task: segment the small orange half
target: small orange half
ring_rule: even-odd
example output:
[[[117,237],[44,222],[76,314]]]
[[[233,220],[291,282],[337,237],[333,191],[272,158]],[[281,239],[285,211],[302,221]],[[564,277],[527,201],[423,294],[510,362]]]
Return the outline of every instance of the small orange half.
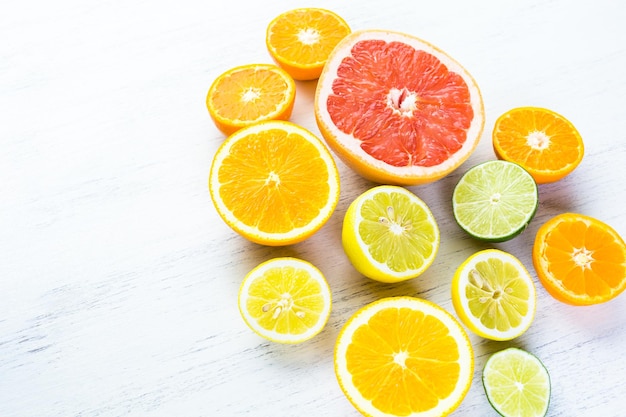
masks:
[[[551,110],[537,107],[518,107],[510,110],[501,115],[496,121],[492,135],[493,147],[498,158],[517,163],[525,168],[533,177],[538,184],[558,181],[573,171],[581,163],[584,153],[584,145],[581,136],[572,123],[563,116]]]
[[[554,217],[541,226],[536,235],[532,255],[533,263],[539,279],[548,292],[555,298],[563,302],[574,305],[590,305],[608,301],[618,296],[626,287],[626,246],[623,239],[612,227],[601,221],[585,215],[573,213],[564,213]]]
[[[319,8],[299,8],[284,12],[272,20],[266,30],[266,43],[269,53],[276,63],[291,75],[295,80],[313,80],[318,78],[331,52],[341,39],[350,33],[350,28],[343,18],[331,11]]]
[[[266,120],[289,120],[294,106],[296,89],[294,81],[290,75],[276,65],[268,64],[250,64],[233,68],[225,72],[216,78],[210,87],[206,99],[206,105],[209,113],[217,128],[227,135],[234,133],[238,129]]]

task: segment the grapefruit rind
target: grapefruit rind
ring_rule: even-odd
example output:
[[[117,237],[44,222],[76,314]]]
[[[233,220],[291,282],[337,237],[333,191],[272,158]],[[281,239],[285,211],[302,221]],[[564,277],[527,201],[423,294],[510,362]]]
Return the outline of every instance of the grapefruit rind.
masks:
[[[319,78],[314,101],[314,108],[317,125],[326,141],[339,158],[361,176],[373,182],[400,185],[421,185],[441,179],[453,171],[469,158],[479,143],[485,124],[483,99],[478,85],[469,72],[454,59],[437,47],[417,37],[399,32],[375,29],[355,31],[345,37],[332,52]],[[464,142],[461,148],[442,163],[428,167],[416,165],[406,166],[395,166],[373,157],[361,148],[362,141],[357,139],[351,134],[345,133],[338,129],[332,119],[326,104],[328,98],[332,93],[333,83],[337,78],[338,69],[344,58],[348,56],[353,45],[363,40],[383,40],[387,42],[398,42],[406,44],[417,50],[422,50],[434,56],[446,66],[449,71],[461,75],[466,84],[470,94],[472,107],[474,114]]]

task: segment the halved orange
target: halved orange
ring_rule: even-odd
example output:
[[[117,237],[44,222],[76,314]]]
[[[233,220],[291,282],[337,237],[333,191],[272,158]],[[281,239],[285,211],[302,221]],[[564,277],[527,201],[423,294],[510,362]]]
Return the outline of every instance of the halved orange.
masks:
[[[532,255],[533,263],[539,279],[547,291],[556,299],[572,305],[590,305],[608,301],[618,296],[626,287],[626,245],[620,235],[609,225],[592,217],[575,213],[563,213],[550,219],[539,228],[534,243]]]
[[[214,156],[210,171],[209,187],[212,200],[219,215],[235,231],[253,242],[272,246],[294,244],[309,237],[324,225],[334,211],[339,198],[339,174],[333,157],[322,141],[305,128],[287,121],[265,121],[239,130],[227,138],[221,145]]]
[[[207,93],[206,102],[208,111],[217,128],[227,135],[234,133],[238,129],[266,120],[288,120],[291,115],[295,100],[295,83],[290,75],[276,65],[266,64],[250,64],[233,68],[223,73],[214,80]]]
[[[537,107],[518,107],[510,110],[501,115],[496,121],[492,135],[492,139],[494,150],[498,158],[517,163],[526,169],[533,177],[538,184],[553,182],[561,179],[573,171],[580,163],[584,154],[584,146],[583,141],[579,133],[572,123],[563,116],[551,110]]]
[[[277,64],[297,80],[313,80],[319,77],[328,57],[339,41],[352,31],[343,18],[331,11],[319,8],[299,8],[284,12],[273,19],[267,27],[266,36],[266,45],[271,56]]]
[[[484,107],[480,91],[474,79],[460,64],[440,49],[414,36],[398,32],[378,30],[361,30],[347,35],[332,52],[318,82],[314,104],[317,124],[328,144],[345,163],[364,177],[375,182],[399,185],[418,185],[438,180],[459,167],[472,153],[479,142],[484,125]]]
[[[338,336],[334,353],[335,374],[342,390],[350,402],[365,416],[387,417],[404,416],[420,417],[446,416],[457,408],[467,393],[472,380],[474,366],[473,351],[469,338],[459,323],[445,310],[436,304],[423,299],[405,296],[379,299],[358,310],[346,323]]]

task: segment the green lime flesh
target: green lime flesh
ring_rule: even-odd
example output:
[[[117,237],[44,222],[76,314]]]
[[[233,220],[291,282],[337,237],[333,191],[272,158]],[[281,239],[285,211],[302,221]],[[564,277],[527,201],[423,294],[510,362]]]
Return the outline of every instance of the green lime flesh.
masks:
[[[531,353],[518,348],[508,348],[493,354],[488,360],[484,368],[482,378],[483,386],[488,400],[494,409],[501,415],[505,417],[542,417],[546,415],[549,405],[551,389],[549,373],[541,361]]]
[[[538,205],[538,190],[536,182],[526,170],[517,164],[501,160],[493,160],[474,166],[463,175],[455,187],[453,194],[453,214],[458,225],[470,235],[477,239],[492,242],[501,242],[509,240],[518,235],[525,229],[535,215]]]

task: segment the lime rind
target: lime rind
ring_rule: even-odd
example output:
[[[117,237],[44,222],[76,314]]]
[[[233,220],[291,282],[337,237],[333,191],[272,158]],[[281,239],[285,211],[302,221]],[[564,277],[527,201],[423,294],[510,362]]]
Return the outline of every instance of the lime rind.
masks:
[[[522,349],[512,347],[494,353],[487,361],[483,369],[482,380],[484,390],[488,400],[492,407],[503,417],[544,417],[547,413],[549,407],[551,392],[551,383],[548,370],[538,357]]]
[[[452,201],[454,218],[458,225],[471,236],[479,240],[491,242],[502,242],[510,240],[523,232],[534,217],[538,207],[538,187],[532,176],[522,167],[518,164],[502,160],[494,160],[481,163],[471,168],[461,177],[454,189]]]

